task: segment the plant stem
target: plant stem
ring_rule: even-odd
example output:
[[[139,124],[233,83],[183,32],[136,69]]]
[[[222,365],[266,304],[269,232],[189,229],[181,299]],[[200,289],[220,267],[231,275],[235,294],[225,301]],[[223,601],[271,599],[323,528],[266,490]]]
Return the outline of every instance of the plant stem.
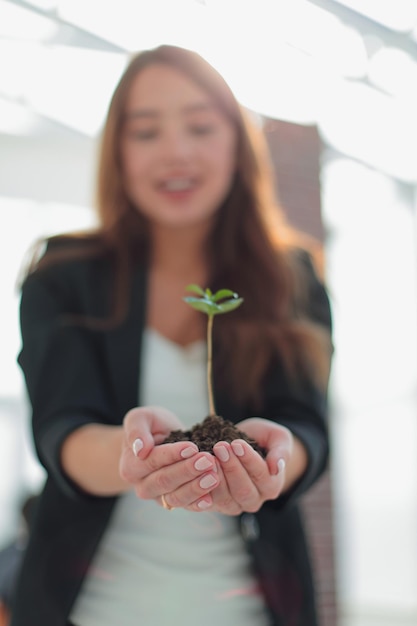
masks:
[[[216,412],[214,404],[213,394],[212,373],[212,332],[214,316],[209,314],[208,318],[207,331],[207,381],[209,400],[209,413],[211,416],[215,416]]]

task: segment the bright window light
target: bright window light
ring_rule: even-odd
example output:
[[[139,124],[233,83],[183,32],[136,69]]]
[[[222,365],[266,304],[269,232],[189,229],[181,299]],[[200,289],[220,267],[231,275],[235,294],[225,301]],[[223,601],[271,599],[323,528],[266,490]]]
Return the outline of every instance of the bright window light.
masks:
[[[12,102],[0,97],[0,133],[6,134],[26,136],[33,133],[37,126],[37,116],[30,111],[26,107],[14,102]]]
[[[302,124],[319,124],[323,137],[332,145],[346,153],[405,180],[414,181],[417,175],[415,170],[417,138],[416,121],[410,98],[416,83],[414,62],[399,50],[382,48],[373,55],[369,71],[364,42],[359,34],[346,26],[330,12],[304,0],[281,3],[274,0],[211,0],[204,4],[191,0],[155,0],[151,3],[144,0],[122,0],[118,2],[97,0],[60,0],[57,10],[62,18],[127,50],[135,50],[152,47],[161,43],[172,43],[198,51],[223,74],[244,107],[266,116]],[[0,40],[0,56],[11,61],[0,65],[0,95],[50,120],[88,136],[96,136],[101,128],[112,92],[127,62],[128,55],[74,47],[41,45],[28,41]],[[374,85],[394,97],[389,98],[362,84],[340,78],[359,79],[367,74]],[[20,124],[10,121],[11,132]],[[233,32],[233,47],[229,42]]]
[[[333,393],[342,399],[346,409],[352,412],[365,410],[369,407],[389,406],[401,400],[413,402],[417,373],[416,347],[417,343],[417,286],[416,249],[413,223],[414,217],[406,195],[402,193],[401,186],[390,178],[363,165],[340,157],[324,165],[322,174],[323,190],[323,215],[326,226],[334,235],[336,245],[333,249],[328,277],[335,303],[335,366],[333,382]],[[400,487],[396,492],[397,498],[402,491]],[[374,496],[379,489],[375,484]]]
[[[417,125],[415,113],[415,105],[411,102],[395,99],[363,84],[351,84],[347,81],[340,80],[329,83],[321,101],[322,105],[319,117],[319,129],[324,140],[341,152],[369,164],[403,181],[413,183],[417,182]]]
[[[206,54],[206,58],[218,69],[230,85],[239,101],[246,107],[263,115],[300,124],[314,124],[316,121],[323,78],[323,74],[312,60],[299,51],[280,42],[272,42],[274,48],[265,54],[265,46],[256,50],[248,49],[240,55],[238,62],[231,57],[222,56],[219,51]]]
[[[126,55],[60,46],[39,48],[39,59],[43,67],[43,72],[31,81],[28,87],[27,95],[30,102],[38,111],[54,120],[62,123],[90,136],[96,135],[100,128],[104,119],[111,94],[120,75],[126,63]]]
[[[402,50],[390,47],[386,47],[381,49],[373,55],[369,65],[368,75],[372,83],[376,86],[390,94],[403,98],[410,98],[415,102],[417,99],[417,62],[413,59],[411,55]]]
[[[277,2],[271,2],[268,15],[261,13],[261,41],[266,36],[273,41],[277,36],[290,45],[312,57],[324,67],[344,76],[359,78],[366,72],[367,60],[367,52],[362,38],[358,32],[347,26],[334,14],[313,4],[307,0],[292,0],[291,4],[284,3],[280,5],[277,13]]]
[[[163,43],[168,43],[194,48],[200,39],[205,37],[206,30],[204,21],[206,14],[206,9],[204,5],[188,0],[154,0],[150,2],[143,0],[118,0],[118,2],[103,2],[103,0],[60,0],[57,14],[65,20],[121,47],[131,51],[151,48]]]
[[[112,91],[126,64],[126,56],[121,54],[61,46],[49,46],[38,44],[22,44],[18,42],[6,42],[0,47],[7,50],[12,61],[9,65],[3,64],[0,68],[0,93],[10,98],[14,97],[40,114],[86,135],[93,136],[97,134],[102,124]]]
[[[0,36],[9,39],[20,39],[28,41],[46,41],[52,38],[56,34],[58,29],[56,24],[53,20],[35,13],[32,11],[4,0],[0,0]],[[3,59],[2,63],[6,62]]]

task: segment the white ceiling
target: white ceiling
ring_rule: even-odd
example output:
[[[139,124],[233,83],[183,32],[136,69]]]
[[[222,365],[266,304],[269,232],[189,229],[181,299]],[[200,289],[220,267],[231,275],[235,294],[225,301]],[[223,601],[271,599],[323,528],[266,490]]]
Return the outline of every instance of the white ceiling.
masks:
[[[166,42],[195,49],[208,59],[228,80],[242,104],[263,115],[303,124],[317,124],[324,140],[338,150],[407,182],[417,182],[417,0],[139,0],[0,0],[0,133],[11,135],[39,135],[71,132],[94,138],[99,134],[112,91],[132,52]]]

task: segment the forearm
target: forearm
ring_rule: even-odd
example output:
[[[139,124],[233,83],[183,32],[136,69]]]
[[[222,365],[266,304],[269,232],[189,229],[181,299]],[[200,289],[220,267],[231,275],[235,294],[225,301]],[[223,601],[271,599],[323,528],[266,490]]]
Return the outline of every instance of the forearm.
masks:
[[[85,492],[98,496],[114,496],[128,490],[132,487],[119,476],[119,465],[123,436],[123,430],[121,426],[109,426],[98,424],[90,424],[77,429],[67,437],[61,449],[61,461],[64,472],[73,481]]]

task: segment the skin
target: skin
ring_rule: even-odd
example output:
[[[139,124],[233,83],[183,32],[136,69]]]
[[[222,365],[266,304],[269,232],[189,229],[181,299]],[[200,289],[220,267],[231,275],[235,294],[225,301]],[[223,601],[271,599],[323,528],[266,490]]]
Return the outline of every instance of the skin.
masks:
[[[181,229],[184,234],[194,231],[206,234],[215,213],[230,187],[235,169],[236,136],[233,126],[216,107],[211,98],[201,89],[182,74],[164,65],[156,64],[144,69],[132,84],[126,107],[126,119],[122,135],[121,150],[125,187],[130,198],[141,213],[150,219],[153,229]]]
[[[219,207],[230,189],[235,171],[236,133],[232,124],[215,106],[209,95],[191,80],[168,66],[156,64],[145,68],[133,81],[126,105],[126,121],[121,136],[120,152],[125,186],[132,202],[149,220],[152,240],[152,253],[149,276],[147,324],[172,341],[184,346],[205,336],[205,317],[182,303],[185,285],[190,283],[205,284],[209,262],[204,253],[204,243]],[[245,441],[217,442],[213,455],[199,451],[195,445],[188,442],[158,445],[173,429],[185,429],[179,418],[165,407],[138,407],[129,411],[120,427],[92,424],[76,430],[64,442],[61,453],[63,467],[67,474],[86,491],[98,495],[116,495],[133,488],[141,499],[155,499],[160,505],[162,494],[168,505],[198,512],[213,510],[229,515],[257,511],[266,500],[274,499],[291,487],[307,468],[307,455],[304,447],[286,428],[256,416],[236,425],[268,450],[265,461]]]
[[[8,626],[10,622],[10,612],[6,605],[3,601],[0,601],[0,626]]]

